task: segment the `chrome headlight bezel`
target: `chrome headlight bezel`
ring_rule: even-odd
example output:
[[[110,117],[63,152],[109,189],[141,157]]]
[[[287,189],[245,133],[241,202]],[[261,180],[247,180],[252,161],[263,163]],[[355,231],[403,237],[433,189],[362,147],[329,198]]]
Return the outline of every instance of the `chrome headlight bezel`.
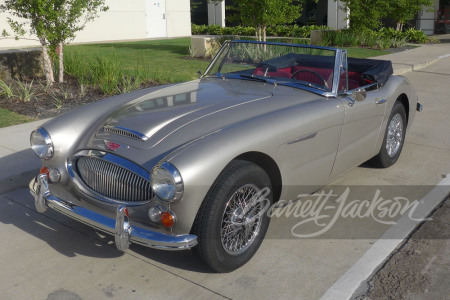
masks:
[[[161,201],[169,203],[174,202],[180,200],[183,195],[184,190],[184,186],[182,178],[180,173],[175,166],[168,162],[164,162],[152,168],[151,177],[151,185],[152,189],[155,194]]]
[[[33,131],[30,136],[30,141],[31,147],[35,154],[41,159],[48,159],[52,157],[54,153],[54,146],[51,138],[49,134],[45,129],[41,128],[38,129]]]

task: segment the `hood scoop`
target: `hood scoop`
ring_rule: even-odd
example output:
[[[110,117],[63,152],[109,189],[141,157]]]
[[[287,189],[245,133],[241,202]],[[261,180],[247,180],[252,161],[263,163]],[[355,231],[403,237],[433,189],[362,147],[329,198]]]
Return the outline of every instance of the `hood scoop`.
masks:
[[[102,131],[112,133],[130,138],[141,141],[146,141],[150,138],[149,137],[141,133],[134,130],[118,126],[114,126],[106,125],[102,127]]]

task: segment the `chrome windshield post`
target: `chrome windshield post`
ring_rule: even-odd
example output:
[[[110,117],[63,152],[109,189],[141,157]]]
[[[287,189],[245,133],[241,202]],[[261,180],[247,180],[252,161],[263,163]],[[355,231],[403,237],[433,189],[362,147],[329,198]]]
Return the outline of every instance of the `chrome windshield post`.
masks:
[[[344,49],[336,49],[336,53],[334,70],[333,79],[333,84],[332,91],[334,95],[338,95],[340,93],[339,89],[341,77],[342,72],[345,72],[345,91],[349,90],[348,89],[348,77],[347,56],[347,51]]]

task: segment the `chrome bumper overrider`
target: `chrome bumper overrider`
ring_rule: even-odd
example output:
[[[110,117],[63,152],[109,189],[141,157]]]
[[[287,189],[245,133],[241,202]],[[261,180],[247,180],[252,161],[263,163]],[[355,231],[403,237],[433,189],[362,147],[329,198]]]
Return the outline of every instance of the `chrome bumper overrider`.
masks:
[[[105,216],[91,210],[73,204],[60,199],[51,194],[48,187],[48,180],[46,174],[41,174],[30,182],[29,189],[35,200],[35,205],[38,212],[44,213],[49,207],[76,220],[86,224],[94,228],[115,236],[116,247],[120,250],[126,250],[131,242],[152,248],[167,250],[178,250],[189,249],[197,244],[197,236],[188,234],[184,235],[173,236],[153,231],[130,225],[125,206],[118,206],[116,213],[116,219]]]

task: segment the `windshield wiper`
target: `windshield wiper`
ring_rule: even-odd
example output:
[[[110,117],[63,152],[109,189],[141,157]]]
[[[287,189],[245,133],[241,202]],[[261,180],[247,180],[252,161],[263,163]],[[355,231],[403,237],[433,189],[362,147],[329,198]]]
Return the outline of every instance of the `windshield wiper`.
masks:
[[[257,78],[255,75],[242,74],[238,75],[243,78],[245,78],[260,81],[277,85],[277,80],[272,79],[258,76]]]

